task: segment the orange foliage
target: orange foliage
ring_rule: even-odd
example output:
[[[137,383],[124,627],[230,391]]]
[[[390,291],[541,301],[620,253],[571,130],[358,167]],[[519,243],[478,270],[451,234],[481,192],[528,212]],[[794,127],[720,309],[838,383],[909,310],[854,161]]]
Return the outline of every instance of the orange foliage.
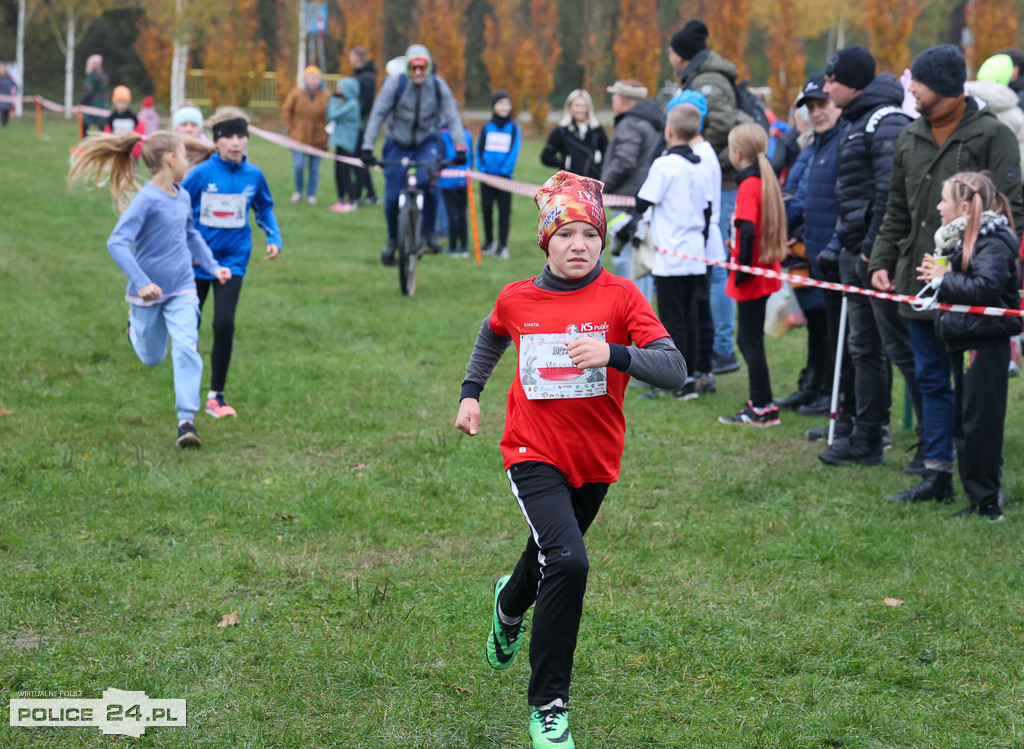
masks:
[[[791,30],[797,27],[799,15],[795,0],[778,0],[778,7],[774,18],[775,22],[770,29],[767,52],[770,64],[768,84],[772,92],[771,105],[776,115],[785,120],[790,105],[795,101],[797,94],[802,88],[807,56],[802,39],[793,38]]]
[[[383,50],[382,31],[384,27],[383,20],[383,0],[343,0],[339,3],[345,26],[345,50],[340,61],[342,70],[348,69],[347,52],[354,46],[366,47],[370,60],[380,60]]]
[[[524,19],[515,4],[501,0],[491,0],[490,15],[485,17],[484,39],[488,54],[484,57],[491,89],[503,88],[509,91],[515,110],[525,108],[531,113],[536,131],[541,133],[546,127],[546,119],[550,106],[547,99],[554,87],[553,73],[561,54],[557,5],[554,0],[531,0],[529,19]]]
[[[907,43],[913,31],[915,21],[920,15],[924,7],[922,0],[866,0],[864,10],[863,23],[870,36],[870,48],[876,60],[878,71],[892,73],[898,76],[911,64],[912,58]]]
[[[970,68],[975,70],[989,57],[999,49],[1015,47],[1018,27],[1013,0],[973,0],[967,4],[966,17],[968,27],[973,35],[973,41],[967,51],[967,63]]]
[[[459,104],[464,103],[466,74],[465,57],[466,38],[459,24],[467,4],[466,0],[422,0],[420,6],[417,42],[424,44],[429,50],[437,65],[439,75],[447,82]]]
[[[598,104],[601,100],[601,94],[609,77],[608,70],[611,60],[611,35],[615,28],[613,21],[614,9],[609,7],[607,0],[585,0],[582,24],[582,38],[586,41],[582,44],[578,63],[583,71],[583,88],[589,91]]]
[[[291,4],[286,0],[276,0],[275,7],[278,32],[278,47],[274,65],[276,76],[276,94],[279,101],[283,101],[287,94],[295,84],[297,74],[294,45],[297,34],[297,30],[294,24],[298,22],[297,16],[293,14]]]
[[[661,62],[665,45],[660,44],[662,34],[656,0],[622,0],[621,5],[621,16],[613,47],[616,61],[614,77],[639,80],[647,87],[652,96],[657,92]]]
[[[720,55],[734,63],[739,70],[739,81],[747,76],[745,59],[748,45],[748,36],[753,0],[705,0],[703,13],[701,17],[709,30],[708,45]],[[787,29],[791,34],[793,29]]]
[[[203,54],[203,66],[206,71],[205,89],[214,106],[225,104],[246,106],[267,65],[266,42],[254,41],[259,38],[257,10],[257,0],[236,0],[235,8],[227,8],[223,16],[213,26],[222,30],[215,43],[207,44]]]
[[[154,98],[166,104],[170,88],[171,66],[168,62],[172,56],[173,44],[169,37],[161,33],[157,26],[149,23],[143,18],[138,21],[137,25],[138,35],[134,46],[153,84]]]

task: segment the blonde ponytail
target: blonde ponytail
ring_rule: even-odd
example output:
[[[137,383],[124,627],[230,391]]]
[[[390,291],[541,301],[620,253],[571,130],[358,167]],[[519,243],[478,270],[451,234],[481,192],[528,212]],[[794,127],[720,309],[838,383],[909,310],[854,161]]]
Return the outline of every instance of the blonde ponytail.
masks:
[[[67,181],[68,186],[91,183],[95,187],[109,186],[116,211],[123,212],[127,207],[132,196],[139,188],[136,162],[131,152],[144,137],[138,133],[131,132],[119,135],[101,134],[89,137],[79,143],[72,153]]]

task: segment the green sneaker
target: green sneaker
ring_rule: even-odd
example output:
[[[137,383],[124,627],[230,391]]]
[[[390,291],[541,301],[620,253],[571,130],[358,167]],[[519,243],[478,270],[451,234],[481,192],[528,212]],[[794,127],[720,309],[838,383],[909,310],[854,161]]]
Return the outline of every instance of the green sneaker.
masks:
[[[494,604],[492,610],[492,627],[486,641],[486,657],[490,666],[497,670],[504,670],[510,666],[521,646],[521,640],[520,635],[523,629],[523,618],[515,625],[506,625],[501,622],[498,615],[498,598],[501,591],[507,583],[511,576],[506,575],[499,578],[494,585]]]
[[[574,749],[575,746],[569,728],[568,721],[567,708],[560,706],[553,706],[548,708],[532,711],[529,730],[533,745],[533,749]]]

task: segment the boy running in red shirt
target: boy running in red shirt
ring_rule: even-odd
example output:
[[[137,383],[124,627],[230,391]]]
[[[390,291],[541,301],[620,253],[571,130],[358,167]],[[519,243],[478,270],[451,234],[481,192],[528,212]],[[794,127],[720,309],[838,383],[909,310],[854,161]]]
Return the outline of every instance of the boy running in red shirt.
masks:
[[[477,434],[480,415],[479,396],[506,348],[514,343],[519,357],[518,373],[508,391],[505,430],[500,444],[511,489],[530,528],[530,538],[513,572],[495,582],[491,625],[486,644],[487,661],[499,671],[510,666],[520,647],[524,614],[534,604],[530,651],[531,673],[528,696],[531,709],[530,732],[534,749],[573,749],[566,707],[589,564],[582,537],[597,514],[610,484],[617,481],[626,425],[620,405],[630,376],[664,389],[678,389],[686,380],[686,364],[654,312],[633,282],[605,271],[600,264],[607,229],[599,181],[560,171],[541,187],[535,199],[540,210],[538,242],[549,259],[540,276],[505,286],[481,327],[468,367],[455,426],[470,436]]]

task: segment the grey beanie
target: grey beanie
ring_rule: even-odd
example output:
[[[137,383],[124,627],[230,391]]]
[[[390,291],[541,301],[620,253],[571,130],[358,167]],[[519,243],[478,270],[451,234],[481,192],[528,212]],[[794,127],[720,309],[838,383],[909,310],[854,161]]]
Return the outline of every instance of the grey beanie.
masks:
[[[937,93],[943,96],[954,98],[963,94],[967,75],[965,60],[959,48],[951,44],[945,44],[932,47],[922,52],[914,61],[911,68],[912,77]]]

